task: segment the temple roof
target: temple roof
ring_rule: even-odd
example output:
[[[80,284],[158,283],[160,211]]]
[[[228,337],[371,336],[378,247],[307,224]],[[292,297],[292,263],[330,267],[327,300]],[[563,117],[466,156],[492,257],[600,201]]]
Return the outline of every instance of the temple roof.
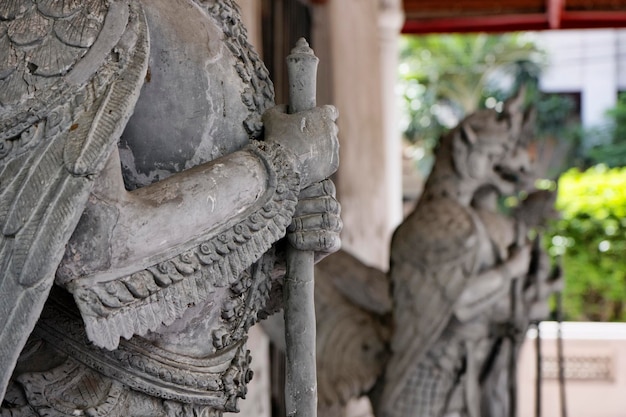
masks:
[[[626,0],[455,0],[403,0],[406,17],[403,33],[471,32],[484,31],[494,32],[503,31],[590,28],[626,27]]]

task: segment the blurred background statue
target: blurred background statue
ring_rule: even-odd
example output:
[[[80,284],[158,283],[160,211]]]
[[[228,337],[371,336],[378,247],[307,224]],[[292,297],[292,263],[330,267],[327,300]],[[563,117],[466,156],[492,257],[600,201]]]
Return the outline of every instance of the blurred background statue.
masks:
[[[245,345],[248,328],[261,317],[280,308],[285,245],[281,242],[288,226],[295,247],[324,254],[338,250],[341,225],[330,176],[338,166],[336,110],[328,106],[288,115],[284,107],[273,107],[273,87],[263,63],[249,45],[235,3],[230,0],[13,0],[0,2],[0,232],[0,392],[2,416],[216,416],[236,409],[250,379],[250,354]]]
[[[534,175],[526,148],[533,121],[530,113],[522,111],[523,93],[507,101],[502,112],[482,109],[470,115],[440,140],[434,167],[416,207],[394,233],[389,274],[366,266],[350,255],[341,251],[317,265],[316,294],[318,329],[318,374],[321,415],[340,415],[349,399],[369,393],[376,417],[433,416],[505,416],[514,411],[515,364],[519,348],[530,321],[548,316],[547,298],[561,286],[559,270],[552,268],[548,257],[539,244],[539,238],[529,239],[529,232],[536,234],[545,219],[553,216],[554,192],[534,191],[510,214],[499,209],[498,199],[529,188]]]

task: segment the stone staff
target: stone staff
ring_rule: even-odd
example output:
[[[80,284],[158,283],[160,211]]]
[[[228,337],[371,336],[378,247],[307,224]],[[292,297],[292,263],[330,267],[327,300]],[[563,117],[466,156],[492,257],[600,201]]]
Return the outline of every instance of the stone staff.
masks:
[[[315,353],[316,345],[316,327],[314,301],[314,251],[303,251],[290,247],[287,252],[287,271],[284,288],[285,303],[286,379],[285,391],[287,417],[315,417],[317,413],[317,386]],[[316,106],[316,78],[318,59],[304,38],[300,38],[291,53],[286,59],[289,79],[289,113],[296,113]]]

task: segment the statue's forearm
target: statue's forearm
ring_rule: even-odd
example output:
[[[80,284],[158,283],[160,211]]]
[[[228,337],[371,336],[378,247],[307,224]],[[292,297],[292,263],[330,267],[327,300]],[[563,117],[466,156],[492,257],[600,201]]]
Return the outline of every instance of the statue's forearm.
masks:
[[[241,213],[252,207],[267,188],[267,172],[258,157],[250,152],[243,151],[223,157],[219,162],[202,165],[183,172],[165,180],[126,194],[124,199],[118,202],[119,214],[116,226],[111,237],[110,246],[114,261],[112,267],[122,268],[130,263],[134,264],[133,258],[138,261],[150,258],[160,253],[197,239],[203,239],[214,228],[225,223],[237,213]]]
[[[471,319],[490,307],[501,298],[509,290],[509,286],[504,284],[510,282],[507,269],[500,266],[488,270],[471,279],[471,283],[469,283],[459,298],[455,307],[455,315],[462,322]]]
[[[525,245],[516,248],[509,258],[502,263],[494,267],[480,273],[476,277],[471,277],[463,292],[457,301],[455,308],[455,312],[458,319],[462,321],[470,319],[476,315],[489,308],[509,291],[511,279],[527,276],[530,262],[530,245]]]
[[[70,252],[85,254],[87,248],[95,255],[92,263],[86,258],[75,259],[66,255],[63,271],[72,271],[71,276],[61,278],[71,279],[78,276],[93,275],[99,280],[108,280],[149,266],[201,242],[220,228],[261,208],[264,203],[264,196],[270,186],[271,176],[266,163],[250,147],[215,161],[185,171],[153,184],[131,192],[124,190],[117,151],[113,153],[103,176],[98,180],[87,209],[69,245]]]

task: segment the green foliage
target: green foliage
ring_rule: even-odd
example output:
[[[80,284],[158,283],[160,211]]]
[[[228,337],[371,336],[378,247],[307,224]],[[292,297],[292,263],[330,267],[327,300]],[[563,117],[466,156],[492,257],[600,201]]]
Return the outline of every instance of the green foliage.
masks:
[[[561,136],[563,133],[563,129],[567,124],[576,106],[572,98],[568,96],[562,96],[554,94],[546,94],[536,93],[539,95],[533,100],[537,113],[537,129],[542,135]]]
[[[566,320],[626,321],[626,310],[623,303],[626,297],[626,169],[609,169],[605,166],[599,165],[582,172],[573,169],[560,176],[557,202],[557,206],[563,217],[554,223],[549,236],[550,253],[561,257],[565,276],[565,287],[563,301],[564,312]]]
[[[544,58],[543,54],[527,36],[522,34],[508,34],[496,35],[478,34],[468,35],[453,34],[449,35],[403,36],[401,43],[399,90],[402,97],[403,128],[405,139],[424,150],[422,165],[428,167],[433,150],[443,132],[454,126],[466,115],[485,105],[485,100],[489,98],[492,107],[502,106],[502,100],[494,100],[493,96],[504,92],[503,97],[508,97],[522,83],[532,82],[536,84]]]
[[[398,89],[401,95],[402,115],[401,124],[405,138],[412,148],[413,159],[418,171],[424,176],[428,174],[433,161],[433,151],[444,131],[456,125],[467,114],[481,108],[491,108],[501,111],[504,101],[522,85],[526,86],[526,104],[536,109],[537,129],[533,145],[541,161],[541,175],[555,177],[567,167],[581,165],[580,140],[582,132],[578,118],[573,115],[576,105],[572,97],[540,93],[538,81],[546,59],[545,53],[534,43],[532,36],[521,32],[497,35],[478,34],[468,35],[455,34],[449,35],[408,36],[402,37]]]
[[[531,40],[520,34],[506,34],[498,35],[476,34],[468,35],[452,34],[447,35],[405,36],[401,40],[400,67],[400,89],[403,94],[405,108],[411,116],[411,121],[417,121],[418,126],[410,126],[411,132],[408,136],[413,137],[416,132],[432,126],[436,129],[437,125],[451,127],[463,116],[479,108],[486,91],[516,90],[521,83],[537,82],[544,56]],[[424,118],[414,116],[431,116],[430,123]],[[447,107],[445,113],[441,107]]]
[[[438,35],[403,37],[401,60],[407,66],[403,72],[405,77],[416,80],[433,91],[435,100],[443,100],[456,107],[465,114],[475,111],[480,106],[480,98],[485,90],[494,88],[503,75],[509,75],[513,84],[536,78],[540,72],[539,63],[542,59],[542,54],[532,41],[519,34],[490,35],[484,34],[462,35],[455,34],[451,35]],[[493,77],[498,72],[501,77]],[[519,85],[512,85],[513,89]]]
[[[590,150],[588,155],[592,163],[603,163],[611,167],[617,167],[626,166],[626,94],[622,92],[619,96],[617,105],[606,113],[609,120],[606,126],[598,128],[588,133],[597,137],[595,141],[601,143]]]

